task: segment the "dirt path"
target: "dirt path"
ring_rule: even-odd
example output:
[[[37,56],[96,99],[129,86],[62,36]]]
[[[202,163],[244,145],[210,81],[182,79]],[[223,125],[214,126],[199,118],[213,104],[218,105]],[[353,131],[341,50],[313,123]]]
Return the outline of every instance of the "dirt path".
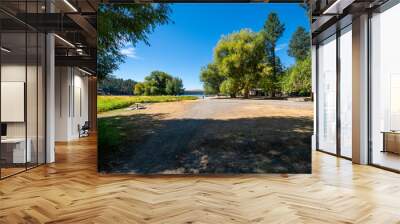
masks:
[[[310,171],[310,136],[312,129],[312,103],[265,100],[218,99],[207,99],[188,102],[162,103],[150,105],[146,111],[118,111],[118,115],[131,118],[139,114],[160,115],[147,121],[155,124],[143,127],[143,131],[150,134],[140,136],[140,140],[130,140],[122,147],[128,147],[117,165],[112,168],[110,172],[147,173],[250,173],[273,172],[289,172],[294,173]],[[112,117],[116,115],[114,112],[104,116]],[[136,133],[135,136],[128,137],[135,139]]]

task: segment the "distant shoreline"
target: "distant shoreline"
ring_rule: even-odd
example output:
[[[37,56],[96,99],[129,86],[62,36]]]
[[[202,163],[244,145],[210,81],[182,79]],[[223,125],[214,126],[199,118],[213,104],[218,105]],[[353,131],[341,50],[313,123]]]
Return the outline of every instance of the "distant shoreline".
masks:
[[[181,95],[186,96],[205,96],[205,92],[201,90],[189,90],[187,91],[183,91],[185,92]]]

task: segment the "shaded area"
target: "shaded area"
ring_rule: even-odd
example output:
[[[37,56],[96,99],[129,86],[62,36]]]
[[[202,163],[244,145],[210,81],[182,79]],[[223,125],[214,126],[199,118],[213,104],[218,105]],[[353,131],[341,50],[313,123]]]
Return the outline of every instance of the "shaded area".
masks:
[[[312,119],[308,117],[269,117],[247,118],[228,120],[198,119],[181,119],[163,120],[163,114],[148,115],[144,114],[136,114],[134,115],[99,118],[99,143],[98,166],[100,172],[115,173],[135,173],[140,174],[163,173],[173,174],[196,173],[311,173],[311,147]]]

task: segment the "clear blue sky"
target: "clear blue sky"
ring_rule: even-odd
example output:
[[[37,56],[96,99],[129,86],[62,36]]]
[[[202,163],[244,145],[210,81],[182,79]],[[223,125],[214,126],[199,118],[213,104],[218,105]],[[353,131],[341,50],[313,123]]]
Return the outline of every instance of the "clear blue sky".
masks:
[[[142,81],[151,71],[158,70],[164,71],[172,75],[182,78],[185,89],[202,89],[202,84],[199,79],[200,69],[212,61],[213,49],[216,44],[222,35],[226,35],[244,28],[249,28],[254,31],[258,31],[262,28],[267,16],[270,12],[274,12],[278,13],[280,19],[285,25],[286,29],[282,37],[278,42],[277,49],[277,53],[285,67],[294,63],[294,59],[287,55],[287,49],[292,34],[299,25],[309,30],[309,24],[305,11],[297,4],[238,3],[212,4],[181,3],[171,5],[172,10],[170,17],[173,22],[166,25],[158,26],[149,37],[150,46],[143,43],[139,43],[135,46],[127,45],[122,51],[127,57],[125,63],[120,65],[120,69],[114,72],[115,76],[126,79],[130,78],[136,81]]]

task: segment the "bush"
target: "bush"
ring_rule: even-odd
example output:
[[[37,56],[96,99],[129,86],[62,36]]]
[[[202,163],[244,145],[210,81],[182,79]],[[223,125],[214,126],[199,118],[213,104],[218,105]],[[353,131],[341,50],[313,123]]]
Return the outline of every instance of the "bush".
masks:
[[[311,91],[311,59],[312,58],[308,57],[305,59],[296,61],[296,63],[293,67],[289,69],[285,75],[282,80],[282,88],[285,93],[290,94],[300,95],[303,96],[310,95]]]

